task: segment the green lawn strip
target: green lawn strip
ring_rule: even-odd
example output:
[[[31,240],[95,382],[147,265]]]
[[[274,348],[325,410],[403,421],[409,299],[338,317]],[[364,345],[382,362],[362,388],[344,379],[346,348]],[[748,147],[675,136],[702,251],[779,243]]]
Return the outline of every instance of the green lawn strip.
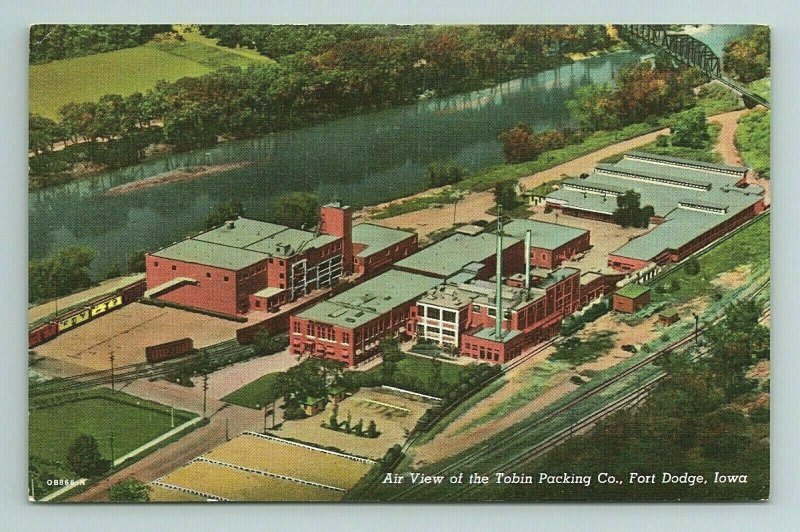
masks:
[[[770,142],[771,116],[769,111],[759,109],[750,112],[742,116],[739,121],[739,125],[736,132],[735,141],[740,154],[746,165],[752,168],[760,175],[766,178],[770,178]]]
[[[467,371],[465,367],[439,359],[440,373],[439,384],[435,383],[434,361],[428,358],[411,355],[407,355],[397,364],[397,368],[388,385],[428,395],[440,397],[463,381]]]
[[[551,380],[553,376],[566,370],[570,367],[567,363],[548,360],[527,370],[518,378],[527,380],[517,393],[494,407],[481,416],[459,428],[453,435],[460,434],[498,418],[503,417],[527,404],[538,397],[551,386]]]
[[[757,80],[751,82],[747,85],[749,89],[767,100],[771,100],[771,77],[767,77]]]
[[[276,388],[277,381],[282,372],[269,373],[247,384],[222,398],[224,402],[255,409],[260,409],[266,404],[271,403],[278,399],[279,395]]]
[[[169,407],[122,393],[100,388],[77,394],[67,394],[61,397],[48,397],[46,401],[39,399],[32,401],[29,418],[29,437],[30,453],[46,461],[64,462],[66,450],[79,435],[86,434],[96,438],[104,457],[111,459],[110,436],[114,436],[114,453],[117,458],[139,447],[172,429]],[[179,410],[173,410],[175,427],[194,417],[191,413]],[[62,398],[64,402],[56,404]]]
[[[385,209],[376,214],[373,218],[377,219],[388,218],[401,215],[410,212],[426,209],[438,204],[451,204],[457,201],[451,190],[447,190],[432,195],[416,197],[403,201],[393,202]]]
[[[735,270],[738,266],[750,264],[755,273],[769,268],[770,246],[770,217],[768,215],[759,219],[699,257],[700,271],[697,275],[686,274],[685,266],[681,266],[654,284],[652,294],[653,304],[668,300],[679,304],[714,291],[713,281],[719,274]]]

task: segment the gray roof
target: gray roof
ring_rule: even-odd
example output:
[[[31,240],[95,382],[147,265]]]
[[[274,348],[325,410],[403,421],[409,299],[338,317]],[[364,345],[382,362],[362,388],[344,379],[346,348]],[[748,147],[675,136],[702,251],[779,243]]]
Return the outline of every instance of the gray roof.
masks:
[[[527,230],[532,230],[532,238],[531,243],[532,247],[551,250],[554,250],[573,240],[582,236],[588,232],[588,230],[571,227],[562,225],[526,219],[515,219],[504,226],[504,232],[517,238],[524,239]]]
[[[394,270],[384,273],[299,313],[300,318],[347,328],[354,328],[364,324],[407,302],[416,300],[419,296],[441,283],[441,279],[418,274]]]
[[[655,154],[633,150],[625,153],[626,158],[642,159],[670,163],[677,165],[697,167],[713,171],[733,172],[742,173],[748,172],[749,168],[741,166],[736,166],[719,163],[714,163],[689,159],[675,157]]]
[[[481,262],[495,255],[496,249],[496,238],[494,234],[483,234],[472,236],[455,234],[416,253],[396,263],[398,268],[418,271],[441,277],[448,277],[460,271],[469,264],[475,262]],[[519,242],[520,239],[512,237],[503,237],[503,250]]]
[[[229,270],[239,270],[255,264],[268,258],[266,255],[243,249],[221,245],[193,239],[188,239],[152,253],[153,256],[185,262],[211,266]]]
[[[228,227],[226,224],[193,237],[194,239],[233,247],[244,248],[256,242],[286,229],[286,226],[279,225],[240,217],[233,221],[233,228]]]
[[[414,233],[367,223],[361,223],[353,227],[352,234],[352,242],[366,245],[366,248],[356,255],[359,257],[367,257],[396,245],[414,235]]]

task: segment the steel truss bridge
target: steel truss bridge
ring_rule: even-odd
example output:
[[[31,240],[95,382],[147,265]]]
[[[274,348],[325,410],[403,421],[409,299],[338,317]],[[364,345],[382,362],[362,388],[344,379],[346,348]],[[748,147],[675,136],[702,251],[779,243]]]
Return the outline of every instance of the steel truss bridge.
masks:
[[[668,26],[659,25],[628,24],[630,25],[615,25],[620,37],[625,40],[668,53],[671,57],[684,65],[697,68],[709,77],[722,83],[735,92],[741,95],[746,106],[751,108],[759,104],[770,109],[770,102],[766,99],[724,76],[720,59],[711,49],[708,45],[690,35],[679,33],[672,33],[668,31]]]

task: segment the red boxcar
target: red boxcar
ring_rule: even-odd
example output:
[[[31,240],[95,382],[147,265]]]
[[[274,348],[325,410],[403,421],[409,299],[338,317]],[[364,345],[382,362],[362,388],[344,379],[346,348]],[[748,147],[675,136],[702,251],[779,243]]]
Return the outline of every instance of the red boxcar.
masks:
[[[193,340],[190,338],[185,338],[177,340],[146,347],[145,352],[147,363],[154,363],[178,357],[190,353],[193,349]]]
[[[33,348],[46,342],[58,334],[58,325],[54,322],[48,322],[30,331],[29,332],[29,348]]]

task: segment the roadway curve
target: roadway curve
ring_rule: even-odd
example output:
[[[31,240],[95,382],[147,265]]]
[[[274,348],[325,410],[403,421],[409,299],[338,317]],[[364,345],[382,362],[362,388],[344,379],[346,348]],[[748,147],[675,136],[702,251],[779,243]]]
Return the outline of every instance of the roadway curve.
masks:
[[[526,189],[530,189],[546,182],[558,179],[565,175],[578,175],[584,172],[590,172],[601,160],[655,141],[658,135],[669,134],[669,127],[616,143],[586,155],[537,173],[520,178],[520,184]],[[453,208],[449,205],[440,211],[440,216],[432,216],[429,208],[404,214],[389,218],[369,220],[373,223],[389,227],[416,228],[421,239],[427,237],[430,233],[451,227],[453,223]],[[464,223],[481,219],[489,221],[495,218],[484,212],[495,205],[492,191],[470,193],[457,204],[455,218],[457,222]],[[732,139],[736,123],[744,110],[738,110],[711,116],[710,120],[721,122],[727,136],[723,141],[722,131],[720,135],[720,142],[729,147],[739,156]],[[443,189],[439,188],[419,193],[408,198],[428,196]],[[379,211],[387,207],[389,202],[370,209],[370,211]]]

